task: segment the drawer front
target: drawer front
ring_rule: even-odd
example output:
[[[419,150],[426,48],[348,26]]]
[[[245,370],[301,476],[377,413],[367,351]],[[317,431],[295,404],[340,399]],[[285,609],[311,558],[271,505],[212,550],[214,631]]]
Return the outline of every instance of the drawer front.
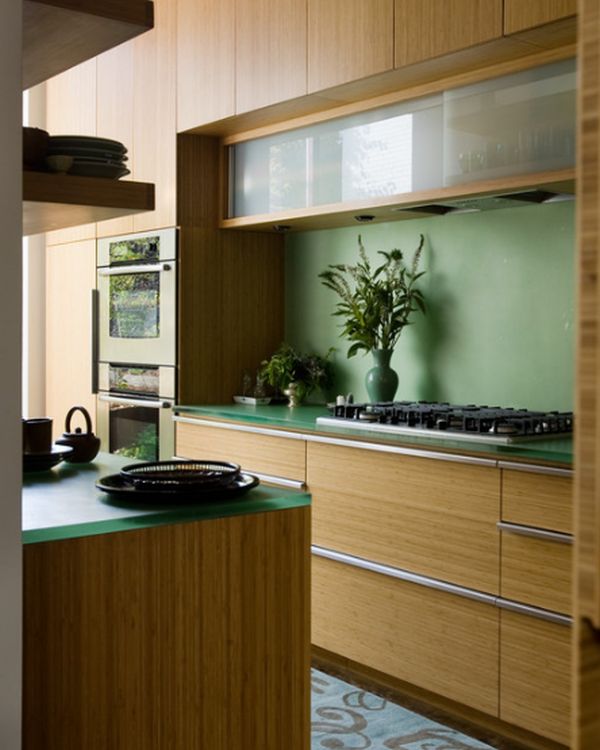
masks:
[[[502,469],[502,520],[525,525],[568,533],[572,532],[572,478],[554,476],[516,470]]]
[[[513,533],[503,531],[501,542],[501,595],[505,598],[566,614],[571,614],[571,585],[572,545],[528,537]]]
[[[183,458],[232,461],[240,464],[245,470],[305,482],[305,441],[223,428],[178,422],[176,426],[176,455]]]
[[[317,545],[490,593],[499,594],[499,533],[496,526],[499,515],[500,472],[492,468],[310,442],[307,446],[307,481],[313,500],[313,542]]]
[[[569,743],[571,665],[570,660],[570,627],[546,622],[520,614],[501,611],[500,643],[501,660],[500,675],[500,719],[525,728],[538,734],[565,744]]]
[[[498,705],[498,625],[499,611],[492,605],[477,602],[329,560],[313,556],[312,587],[312,640],[315,645],[392,676],[496,716]]]

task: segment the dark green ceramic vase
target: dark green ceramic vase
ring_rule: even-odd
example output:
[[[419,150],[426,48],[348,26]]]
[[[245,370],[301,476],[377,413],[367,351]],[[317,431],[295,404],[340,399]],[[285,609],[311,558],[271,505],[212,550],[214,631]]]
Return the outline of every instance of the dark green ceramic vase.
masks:
[[[366,387],[370,402],[382,402],[393,401],[398,385],[398,375],[390,366],[390,360],[393,352],[390,350],[372,350],[372,354],[375,362],[375,366],[369,370],[366,376]]]

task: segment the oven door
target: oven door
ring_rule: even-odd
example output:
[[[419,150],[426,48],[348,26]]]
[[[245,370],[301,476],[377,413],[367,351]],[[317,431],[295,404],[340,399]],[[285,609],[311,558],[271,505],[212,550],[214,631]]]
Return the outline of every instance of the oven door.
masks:
[[[100,393],[98,397],[97,420],[97,429],[102,442],[102,449],[111,453],[134,459],[146,461],[169,460],[173,458],[174,450],[174,427],[172,417],[173,401],[161,399],[144,399]]]

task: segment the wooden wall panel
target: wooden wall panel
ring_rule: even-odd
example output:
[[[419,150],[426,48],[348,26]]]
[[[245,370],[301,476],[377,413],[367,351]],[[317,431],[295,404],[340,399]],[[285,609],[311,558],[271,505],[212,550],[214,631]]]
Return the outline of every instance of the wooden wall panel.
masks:
[[[297,509],[187,523],[26,546],[24,550],[24,750],[152,750],[206,748],[213,750],[309,750],[309,507]]]
[[[394,67],[394,9],[393,0],[319,0],[308,0],[308,92],[310,93],[389,70]]]
[[[499,38],[503,32],[503,0],[395,0],[395,67],[400,67],[450,53]]]
[[[504,34],[510,34],[568,17],[577,14],[577,0],[531,0],[524,2],[524,0],[504,0]]]

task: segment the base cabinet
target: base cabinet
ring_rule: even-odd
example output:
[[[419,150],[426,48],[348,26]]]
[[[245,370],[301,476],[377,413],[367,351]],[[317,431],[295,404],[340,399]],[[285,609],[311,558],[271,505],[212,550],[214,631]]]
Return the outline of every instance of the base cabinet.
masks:
[[[454,700],[492,715],[498,715],[498,625],[499,611],[493,606],[328,560],[313,556],[312,571],[312,640],[315,645],[422,688],[443,695],[451,696]]]
[[[503,720],[564,744],[569,743],[571,664],[570,650],[571,630],[568,626],[548,622],[516,613],[502,611],[500,623],[500,706],[499,717]]]

